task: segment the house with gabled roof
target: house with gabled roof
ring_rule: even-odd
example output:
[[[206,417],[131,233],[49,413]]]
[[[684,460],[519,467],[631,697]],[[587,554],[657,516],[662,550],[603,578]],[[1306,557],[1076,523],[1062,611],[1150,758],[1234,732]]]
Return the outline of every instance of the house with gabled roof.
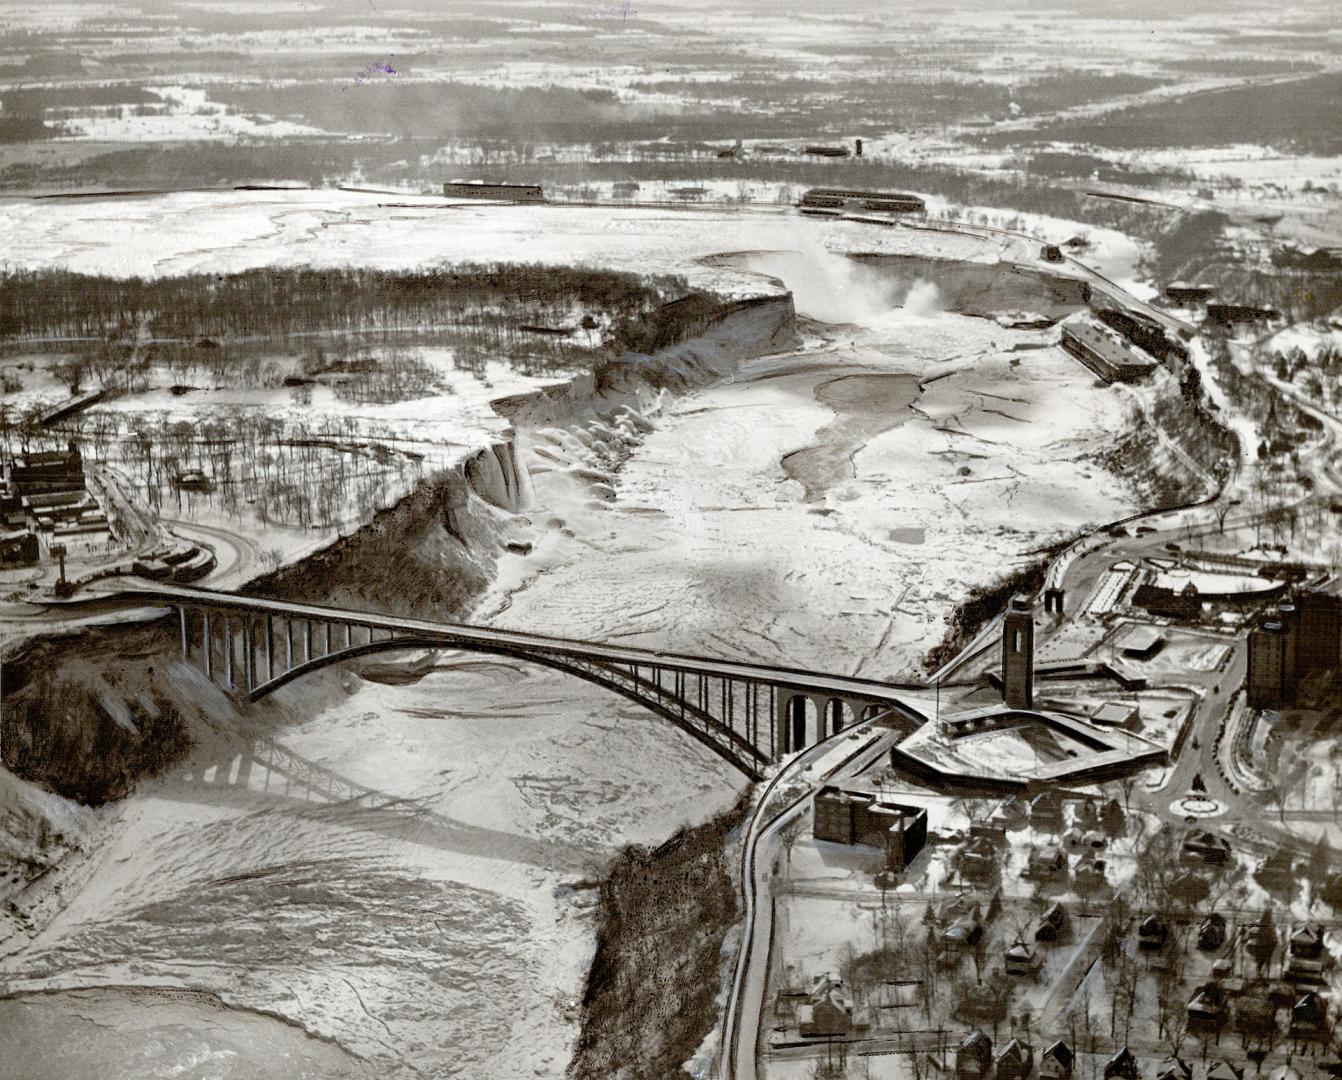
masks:
[[[987,1080],[991,1077],[993,1062],[992,1043],[980,1029],[975,1029],[966,1035],[955,1051],[955,1080]]]
[[[1137,1060],[1126,1045],[1106,1061],[1103,1071],[1104,1080],[1138,1080],[1139,1072]]]
[[[1014,1037],[1001,1048],[994,1058],[995,1080],[1028,1080],[1033,1070],[1033,1050],[1029,1045]]]
[[[1312,990],[1304,994],[1292,1005],[1290,1023],[1290,1036],[1298,1040],[1324,1038],[1327,1034],[1327,1022],[1326,1007],[1318,994]]]
[[[1075,1056],[1069,1045],[1064,1040],[1057,1040],[1044,1050],[1039,1060],[1038,1073],[1040,1080],[1070,1080],[1073,1070]]]
[[[1164,1059],[1158,1067],[1155,1073],[1154,1080],[1192,1080],[1192,1068],[1181,1057],[1175,1056]]]
[[[1243,1080],[1243,1069],[1235,1066],[1225,1059],[1221,1059],[1209,1067],[1206,1076],[1206,1080]]]
[[[1150,914],[1143,919],[1138,928],[1138,945],[1140,949],[1147,951],[1154,951],[1163,947],[1168,937],[1168,927],[1164,920],[1157,914]]]
[[[1294,958],[1316,960],[1321,956],[1323,949],[1323,935],[1321,927],[1312,924],[1298,923],[1293,927],[1289,937],[1289,955]]]

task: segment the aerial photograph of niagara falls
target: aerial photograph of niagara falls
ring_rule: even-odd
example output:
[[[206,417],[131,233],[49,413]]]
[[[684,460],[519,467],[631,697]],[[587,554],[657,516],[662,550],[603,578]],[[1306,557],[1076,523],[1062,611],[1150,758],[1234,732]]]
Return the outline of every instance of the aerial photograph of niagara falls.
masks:
[[[1326,0],[495,0],[0,0],[0,1080],[1342,1080],[1342,7]]]

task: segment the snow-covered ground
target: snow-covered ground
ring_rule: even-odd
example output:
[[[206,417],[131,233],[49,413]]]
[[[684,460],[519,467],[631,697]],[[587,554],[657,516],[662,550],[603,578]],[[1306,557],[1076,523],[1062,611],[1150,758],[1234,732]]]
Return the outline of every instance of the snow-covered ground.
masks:
[[[1110,391],[1096,391],[1090,374],[1055,347],[1010,352],[1017,344],[1038,344],[1039,334],[1006,331],[985,320],[946,314],[898,314],[874,317],[870,326],[833,327],[811,350],[748,362],[733,380],[676,403],[620,474],[613,503],[594,502],[581,491],[550,496],[542,476],[536,490],[576,536],[549,529],[522,568],[501,567],[501,580],[527,580],[499,619],[518,626],[542,611],[546,624],[562,622],[576,635],[786,663],[816,664],[832,671],[903,680],[915,674],[921,657],[944,633],[946,615],[972,584],[1002,576],[1055,538],[1131,511],[1135,500],[1115,478],[1085,460],[1122,424],[1122,402]],[[897,395],[884,423],[865,425],[860,403],[835,395],[856,378],[867,396]],[[904,404],[901,378],[923,381],[923,392]],[[813,455],[797,473],[798,450]]]
[[[70,110],[71,115],[60,115],[65,130],[56,142],[87,141],[130,143],[190,140],[209,141],[233,141],[241,137],[283,138],[323,134],[319,129],[289,121],[231,113],[221,103],[209,101],[206,89],[182,86],[156,86],[151,89],[163,100],[162,111],[142,109],[131,106],[96,107],[82,110]]]
[[[406,265],[455,258],[526,258],[681,271],[742,292],[778,288],[729,258],[710,268],[692,260],[720,251],[799,251],[770,269],[796,292],[801,314],[843,321],[809,325],[802,350],[747,362],[735,379],[662,406],[661,415],[605,491],[562,464],[590,465],[593,439],[559,437],[551,455],[525,454],[535,468],[531,555],[508,555],[477,617],[542,632],[765,659],[880,677],[908,677],[941,634],[952,603],[1055,538],[1134,509],[1134,496],[1086,457],[1106,447],[1126,416],[1124,401],[1038,333],[1005,331],[990,321],[943,313],[933,286],[916,286],[900,309],[829,249],[846,241],[865,250],[935,247],[990,261],[990,241],[805,221],[793,216],[469,207],[424,212],[383,209],[371,197],[324,192],[274,198],[177,196],[98,210],[12,202],[0,209],[1,230],[32,263],[145,273],[313,261]],[[306,720],[273,735],[285,750],[370,788],[415,800],[409,813],[329,805],[244,757],[200,758],[120,803],[83,886],[36,940],[0,964],[12,988],[157,983],[208,989],[241,1006],[266,1009],[372,1059],[378,1075],[558,1076],[565,1066],[591,947],[590,890],[565,887],[597,876],[608,854],[625,841],[653,842],[728,805],[744,781],[697,743],[627,702],[553,674],[479,661],[452,665],[406,687],[333,680],[293,683],[276,700]]]
[[[150,276],[199,272],[231,272],[261,266],[352,265],[393,268],[465,262],[513,261],[557,265],[592,265],[654,273],[684,273],[693,284],[734,294],[756,295],[769,289],[758,278],[699,265],[698,259],[717,252],[817,248],[995,261],[1010,240],[867,226],[855,223],[803,217],[788,208],[646,210],[623,207],[515,206],[407,195],[387,196],[338,189],[248,192],[185,192],[141,198],[58,200],[0,200],[0,245],[11,268],[58,266],[88,273]]]

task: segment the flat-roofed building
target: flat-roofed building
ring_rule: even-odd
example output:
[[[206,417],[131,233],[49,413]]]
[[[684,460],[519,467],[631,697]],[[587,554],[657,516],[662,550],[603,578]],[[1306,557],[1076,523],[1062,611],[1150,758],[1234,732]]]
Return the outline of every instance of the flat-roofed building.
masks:
[[[1342,598],[1317,589],[1305,589],[1293,597],[1299,616],[1299,639],[1296,657],[1298,675],[1302,677],[1338,668],[1342,648]]]
[[[535,184],[494,183],[463,181],[452,181],[443,183],[443,193],[445,197],[522,202],[545,202],[542,186]]]
[[[26,565],[38,562],[40,555],[39,541],[36,534],[26,530],[14,530],[0,533],[0,563],[7,565]]]
[[[813,838],[848,845],[861,844],[879,848],[886,853],[888,868],[898,871],[903,870],[925,846],[927,835],[927,813],[925,808],[880,800],[872,792],[829,785],[824,787],[817,793],[813,806]]]
[[[1167,298],[1176,303],[1205,303],[1215,294],[1214,286],[1176,281],[1167,285],[1164,290]]]
[[[1249,707],[1275,709],[1287,706],[1294,698],[1295,681],[1293,671],[1287,666],[1288,640],[1294,629],[1279,618],[1265,618],[1251,629],[1248,636],[1248,670],[1246,690],[1246,701]]]
[[[1150,374],[1157,366],[1156,361],[1133,346],[1118,333],[1094,320],[1083,312],[1072,316],[1062,322],[1061,346],[1106,382],[1135,382]]]

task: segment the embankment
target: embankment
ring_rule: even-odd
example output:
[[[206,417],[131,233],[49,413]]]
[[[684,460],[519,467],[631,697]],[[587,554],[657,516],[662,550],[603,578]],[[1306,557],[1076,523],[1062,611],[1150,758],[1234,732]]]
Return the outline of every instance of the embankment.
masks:
[[[681,1068],[717,1024],[722,942],[739,915],[730,834],[741,825],[749,806],[748,792],[727,812],[699,826],[683,829],[657,848],[628,847],[619,855],[602,887],[596,950],[583,996],[581,1032],[567,1073],[572,1080],[669,1080],[685,1076]]]
[[[1143,500],[1150,509],[1164,509],[1190,504],[1211,496],[1220,489],[1234,467],[1240,451],[1238,440],[1203,398],[1173,393],[1158,398],[1147,415],[1135,409],[1131,424],[1112,449],[1099,460],[1105,468],[1128,480],[1143,496]],[[1153,437],[1153,426],[1159,434]]]
[[[923,665],[926,671],[935,672],[955,657],[994,617],[1005,609],[1010,598],[1017,594],[1033,595],[1043,586],[1049,562],[1069,544],[1065,541],[1050,549],[1045,555],[989,583],[972,586],[967,597],[954,608],[947,620],[947,631],[942,640],[927,653]]]
[[[226,740],[250,725],[274,726],[284,722],[271,703],[243,710],[193,669],[178,663],[176,640],[166,626],[98,627],[11,644],[3,658],[3,716],[0,720],[0,755],[10,771],[44,788],[92,806],[125,796],[139,777],[158,773],[196,744],[216,738]],[[506,549],[528,494],[528,477],[510,437],[467,455],[456,468],[432,475],[409,495],[359,529],[300,562],[250,582],[243,592],[439,620],[464,619],[493,580],[497,559]],[[628,354],[555,388],[499,402],[499,411],[516,424],[573,422],[618,408],[641,392],[664,388],[685,391],[726,376],[740,357],[767,350],[788,334],[793,312],[789,295],[681,312],[702,333],[648,355]]]

